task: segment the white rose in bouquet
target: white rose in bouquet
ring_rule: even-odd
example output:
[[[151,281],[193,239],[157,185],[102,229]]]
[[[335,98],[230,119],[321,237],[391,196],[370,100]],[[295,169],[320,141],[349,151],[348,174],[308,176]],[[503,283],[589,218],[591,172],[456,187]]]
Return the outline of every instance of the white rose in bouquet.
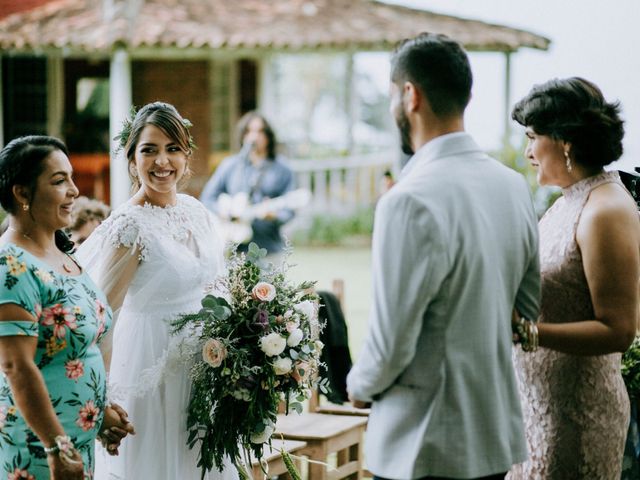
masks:
[[[317,315],[316,309],[314,303],[308,300],[305,300],[294,305],[294,309],[298,312],[304,315],[310,321],[315,320]]]
[[[268,356],[276,356],[282,353],[286,347],[286,339],[277,333],[274,332],[260,338],[261,350]]]
[[[301,341],[302,340],[304,335],[302,330],[298,328],[297,328],[290,332],[288,339],[287,337],[287,345],[290,347],[296,347]]]
[[[274,361],[273,365],[276,375],[285,375],[291,372],[293,366],[292,361],[289,357],[279,357]]]

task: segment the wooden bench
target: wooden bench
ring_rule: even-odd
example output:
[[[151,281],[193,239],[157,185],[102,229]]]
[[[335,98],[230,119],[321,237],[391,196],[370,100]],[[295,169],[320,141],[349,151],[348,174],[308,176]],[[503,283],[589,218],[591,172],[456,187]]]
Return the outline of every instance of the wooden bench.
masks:
[[[349,404],[344,404],[340,405],[338,404],[328,403],[326,404],[320,404],[315,408],[315,413],[335,415],[346,415],[366,417],[368,418],[370,413],[370,408],[357,408]]]

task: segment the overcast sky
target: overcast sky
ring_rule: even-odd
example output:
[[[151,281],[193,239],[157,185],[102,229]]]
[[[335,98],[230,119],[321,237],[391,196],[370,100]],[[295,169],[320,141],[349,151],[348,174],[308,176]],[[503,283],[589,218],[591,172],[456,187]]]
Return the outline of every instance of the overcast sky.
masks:
[[[555,77],[581,76],[597,84],[609,100],[617,99],[621,101],[626,125],[625,154],[616,167],[628,170],[640,165],[640,0],[538,0],[534,1],[512,0],[385,0],[393,3],[525,29],[552,39],[550,51],[542,52],[525,48],[512,56],[512,103],[524,96],[533,85]],[[504,124],[503,115],[504,58],[502,54],[472,53],[471,58],[475,79],[472,101],[467,114],[467,130],[476,137],[483,147],[490,149],[499,146]],[[388,68],[383,61],[366,62],[379,72],[380,82],[387,82]]]

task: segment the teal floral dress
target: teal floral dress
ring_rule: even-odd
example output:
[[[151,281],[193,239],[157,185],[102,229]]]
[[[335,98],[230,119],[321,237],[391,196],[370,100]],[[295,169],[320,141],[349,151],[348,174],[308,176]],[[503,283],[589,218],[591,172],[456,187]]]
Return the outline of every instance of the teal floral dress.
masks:
[[[52,270],[50,266],[16,245],[9,243],[0,247],[0,304],[17,304],[34,315],[38,322],[20,321],[0,321],[0,336],[32,336],[38,338],[35,361],[43,376],[53,407],[63,427],[83,457],[86,479],[93,478],[94,452],[95,442],[103,417],[106,392],[106,375],[102,358],[98,345],[110,326],[112,314],[104,295],[84,272],[77,276],[63,275]],[[15,403],[6,377],[0,373],[0,480],[48,480],[50,476],[46,456],[39,438],[30,430]]]

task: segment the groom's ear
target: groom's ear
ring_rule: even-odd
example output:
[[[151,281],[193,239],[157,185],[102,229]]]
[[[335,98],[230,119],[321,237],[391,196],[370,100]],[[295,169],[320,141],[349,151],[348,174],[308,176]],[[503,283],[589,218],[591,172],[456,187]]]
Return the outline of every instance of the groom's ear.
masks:
[[[415,112],[419,110],[420,104],[423,100],[423,97],[420,91],[415,84],[409,81],[406,81],[403,86],[403,101],[406,112]]]

